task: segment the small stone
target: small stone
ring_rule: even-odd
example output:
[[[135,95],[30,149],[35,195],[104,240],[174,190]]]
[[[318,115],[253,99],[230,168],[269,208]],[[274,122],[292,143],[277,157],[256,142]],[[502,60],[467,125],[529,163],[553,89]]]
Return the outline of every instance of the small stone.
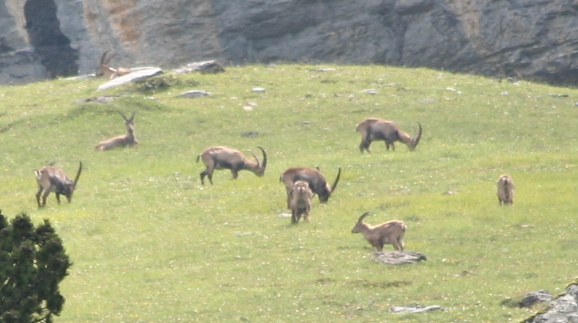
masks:
[[[184,92],[180,94],[181,97],[192,98],[196,98],[204,96],[209,96],[210,94],[210,93],[204,90],[192,90],[190,91]]]

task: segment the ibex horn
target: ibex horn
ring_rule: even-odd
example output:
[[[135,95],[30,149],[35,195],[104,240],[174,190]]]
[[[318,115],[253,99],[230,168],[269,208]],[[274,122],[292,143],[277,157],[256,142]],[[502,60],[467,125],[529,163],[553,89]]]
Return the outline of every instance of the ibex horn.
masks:
[[[360,222],[367,216],[371,215],[373,213],[369,212],[366,212],[362,214],[358,220],[358,222]]]
[[[74,180],[74,187],[76,187],[78,181],[81,173],[82,171],[83,165],[81,160],[79,163],[79,168],[77,172],[76,176]]]
[[[418,131],[417,135],[412,139],[411,145],[413,151],[414,150],[418,144],[421,138],[422,134],[422,127],[420,123],[418,122],[417,122],[419,129],[418,127]]]
[[[266,152],[264,148],[260,146],[256,147],[258,148],[262,151],[263,157],[263,159],[260,165],[261,168],[265,169],[267,165],[267,156]]]
[[[341,167],[338,168],[338,173],[336,178],[332,186],[331,187],[331,192],[332,194],[335,189],[339,181],[341,173]]]

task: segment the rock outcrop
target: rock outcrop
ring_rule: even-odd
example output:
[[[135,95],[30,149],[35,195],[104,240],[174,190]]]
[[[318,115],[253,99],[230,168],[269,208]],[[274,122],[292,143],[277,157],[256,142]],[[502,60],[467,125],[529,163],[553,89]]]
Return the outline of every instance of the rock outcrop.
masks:
[[[523,321],[523,323],[551,323],[578,322],[578,283],[574,283],[567,286],[564,294],[560,295],[551,301],[547,309],[543,312],[537,314]]]
[[[578,28],[578,0],[382,0],[360,1],[338,0],[329,1],[271,0],[238,1],[222,0],[150,0],[146,1],[80,0],[5,0],[0,5],[0,75],[11,75],[5,71],[11,64],[5,57],[24,51],[34,52],[36,59],[29,64],[44,67],[46,77],[93,73],[101,53],[110,48],[120,54],[115,59],[119,66],[130,67],[148,65],[174,68],[193,61],[216,60],[225,65],[232,64],[282,62],[312,62],[362,64],[370,63],[417,67],[422,66],[457,72],[473,73],[503,77],[519,77],[541,81],[578,85],[578,34],[572,32]],[[14,77],[13,83],[38,78],[42,73],[37,71],[34,77]]]

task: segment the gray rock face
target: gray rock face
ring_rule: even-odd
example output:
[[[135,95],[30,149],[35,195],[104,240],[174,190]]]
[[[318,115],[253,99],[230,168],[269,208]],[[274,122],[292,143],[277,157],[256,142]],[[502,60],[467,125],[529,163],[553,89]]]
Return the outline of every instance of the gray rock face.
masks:
[[[566,293],[555,298],[549,305],[548,309],[544,312],[531,317],[522,322],[525,323],[578,323],[578,284],[571,284],[566,289]]]
[[[369,63],[429,67],[453,71],[506,77],[511,76],[560,83],[578,85],[578,35],[574,32],[578,26],[578,0],[377,0],[361,1],[339,0],[263,0],[241,1],[219,0],[157,0],[135,1],[83,0],[7,0],[0,4],[0,54],[33,48],[38,58],[32,65],[42,64],[50,77],[77,73],[84,74],[94,72],[101,53],[110,48],[118,53],[113,65],[127,67],[147,65],[174,68],[194,61],[217,60],[224,64],[283,62],[323,62],[360,64]],[[0,57],[0,75],[9,63]]]

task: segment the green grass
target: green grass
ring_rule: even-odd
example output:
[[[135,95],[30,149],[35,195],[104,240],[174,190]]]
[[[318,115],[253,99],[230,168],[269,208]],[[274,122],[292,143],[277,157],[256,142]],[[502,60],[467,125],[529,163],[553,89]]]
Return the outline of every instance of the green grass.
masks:
[[[502,305],[503,300],[520,299],[528,292],[544,288],[557,295],[576,277],[578,234],[577,174],[578,156],[577,89],[561,88],[521,81],[516,83],[430,70],[367,66],[337,66],[282,65],[231,67],[224,74],[208,75],[162,76],[172,86],[157,91],[145,90],[143,85],[131,85],[97,93],[96,89],[103,79],[83,81],[66,80],[0,87],[0,144],[2,157],[0,207],[10,217],[24,210],[37,222],[50,218],[75,265],[60,286],[67,303],[57,322],[338,322],[353,319],[360,322],[516,322],[536,312]],[[290,225],[290,219],[277,217],[285,211],[285,193],[278,176],[290,166],[319,166],[331,183],[340,167],[344,168],[340,184],[327,205],[314,201],[309,224]],[[357,218],[365,211],[371,211],[370,224],[397,218],[407,222],[406,248],[428,255],[428,261],[408,266],[388,266],[372,261],[372,250],[362,236],[349,233]],[[225,144],[246,152],[262,145],[269,153],[269,165],[263,179],[245,171],[233,182],[228,171],[216,171],[213,186],[200,186],[199,173],[205,168],[194,160],[205,147]],[[360,154],[355,124],[368,116],[394,120],[406,131],[414,134],[418,121],[423,125],[423,137],[415,153],[398,143],[396,152],[386,152],[383,142],[372,143],[371,154]],[[32,171],[51,161],[74,177],[80,159],[86,165],[72,203],[57,205],[52,194],[45,209],[37,209],[34,196],[36,187]],[[140,147],[98,153],[92,149],[101,140],[125,132],[118,111],[137,111],[135,121]],[[510,173],[517,185],[514,207],[498,207],[494,183],[501,173]],[[417,314],[392,314],[391,306],[440,305],[446,310]],[[194,99],[179,98],[180,92],[202,88],[213,95]],[[77,101],[100,95],[118,95],[119,99],[106,104]],[[259,132],[258,138],[240,136],[247,131]],[[265,94],[250,91],[256,86],[267,88]],[[318,72],[318,68],[334,67],[336,71]],[[361,93],[374,88],[378,94]],[[253,111],[244,111],[253,102]]]

